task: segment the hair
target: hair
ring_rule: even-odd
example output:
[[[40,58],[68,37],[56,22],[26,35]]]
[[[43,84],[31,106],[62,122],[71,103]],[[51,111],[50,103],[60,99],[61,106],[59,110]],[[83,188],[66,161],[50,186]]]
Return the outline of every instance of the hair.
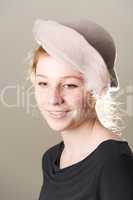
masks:
[[[126,115],[125,111],[119,106],[124,103],[118,101],[117,98],[116,92],[119,89],[115,90],[115,89],[110,87],[108,83],[109,83],[109,77],[110,77],[105,63],[101,62],[101,60],[98,60],[96,64],[96,60],[95,58],[95,63],[93,63],[93,65],[95,64],[95,69],[94,67],[95,72],[93,75],[91,72],[91,76],[99,75],[99,79],[101,83],[96,79],[96,80],[92,82],[95,82],[95,88],[100,86],[99,85],[101,84],[103,90],[103,94],[102,92],[100,96],[95,89],[91,89],[88,87],[89,81],[89,77],[88,79],[85,71],[84,76],[86,79],[86,87],[89,91],[91,95],[95,102],[95,108],[97,116],[100,121],[104,127],[110,130],[115,134],[120,135],[122,135],[121,131],[125,128],[123,119],[121,118],[125,115]],[[30,55],[30,67],[28,72],[28,76],[31,82],[33,82],[35,78],[36,71],[36,67],[40,56],[42,55],[48,57],[46,56],[50,56],[48,53],[42,46],[38,45],[37,47],[33,48],[33,49]],[[101,63],[102,67],[98,67]],[[91,101],[90,97],[88,101]]]

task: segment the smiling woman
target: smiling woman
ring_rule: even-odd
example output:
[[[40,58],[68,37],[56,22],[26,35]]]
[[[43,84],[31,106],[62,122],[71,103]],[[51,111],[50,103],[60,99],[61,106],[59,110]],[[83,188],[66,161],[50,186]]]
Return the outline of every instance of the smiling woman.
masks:
[[[133,200],[133,153],[126,140],[121,137],[121,128],[117,121],[121,119],[119,115],[118,103],[113,100],[112,96],[113,92],[119,90],[118,78],[113,68],[116,56],[116,50],[114,42],[109,33],[100,26],[95,23],[88,20],[87,19],[60,23],[55,21],[38,19],[34,24],[33,33],[38,46],[34,51],[31,59],[30,78],[35,90],[35,96],[37,103],[39,109],[47,123],[53,130],[59,132],[64,140],[50,148],[44,153],[42,158],[43,184],[40,193],[39,200],[85,200],[89,199],[94,200]]]
[[[96,93],[94,89],[92,89],[88,90],[89,94],[88,103],[92,109],[94,111],[94,105],[95,103],[95,108],[100,121],[105,127],[109,129],[116,134],[121,135],[121,130],[124,128],[122,118],[123,112],[119,105],[119,102],[115,100],[115,96],[113,96],[113,91],[118,90],[118,87],[117,89],[113,88],[108,88],[108,90],[101,96],[100,96]],[[36,78],[36,80],[40,86],[44,88],[44,83],[46,87],[46,79],[47,81],[46,73],[40,74],[36,74],[38,59],[44,57],[48,59],[50,56],[46,50],[41,46],[38,46],[33,52],[32,58],[31,61],[31,67],[29,73],[32,83],[34,83]],[[81,84],[82,82],[82,87],[86,87],[87,90],[88,88],[88,77],[90,77],[89,73],[87,78],[86,79],[86,74],[80,70],[79,72],[78,70],[78,76],[71,76],[66,76],[67,80],[67,88],[69,84],[69,90],[80,85],[81,88]],[[55,67],[53,69],[54,63],[51,65],[51,69],[50,71],[54,74],[55,74],[54,70],[57,71]],[[103,70],[103,74],[102,77],[104,75],[108,77],[108,73]],[[97,68],[94,72],[98,74],[98,70]],[[98,86],[98,82],[96,79],[94,85],[97,83]],[[71,68],[75,71],[76,69],[72,66]],[[62,64],[62,60],[60,61],[62,65],[63,67],[64,63]],[[77,79],[73,80],[75,79],[71,77],[75,77]],[[105,83],[100,84],[104,86]],[[58,70],[61,71],[62,67]],[[65,81],[66,81],[65,77],[63,77]],[[91,112],[91,117],[94,115],[94,112],[92,116]],[[105,77],[102,81],[104,82]],[[73,82],[75,81],[79,81],[77,82]],[[91,87],[94,88],[94,87],[95,86]],[[66,83],[65,86],[66,88]],[[50,65],[49,68],[50,69]]]

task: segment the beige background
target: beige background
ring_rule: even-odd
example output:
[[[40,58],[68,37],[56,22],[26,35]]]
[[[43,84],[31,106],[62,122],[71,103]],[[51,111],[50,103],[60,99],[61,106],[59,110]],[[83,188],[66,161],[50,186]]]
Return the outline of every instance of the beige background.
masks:
[[[52,132],[47,126],[39,112],[36,108],[28,110],[28,99],[30,93],[30,103],[34,103],[33,94],[29,87],[29,83],[24,81],[24,77],[28,68],[27,64],[25,60],[27,53],[34,46],[32,34],[32,26],[35,19],[39,17],[46,19],[61,20],[86,17],[95,21],[106,27],[112,34],[117,44],[118,54],[118,60],[116,68],[119,76],[121,87],[121,94],[120,99],[125,103],[124,108],[128,114],[125,120],[127,128],[123,131],[124,137],[130,142],[128,143],[133,144],[132,121],[133,123],[133,80],[132,75],[133,71],[132,67],[133,49],[133,14],[132,16],[133,1],[129,0],[104,0],[100,1],[96,0],[91,1],[87,0],[76,0],[70,1],[58,0],[54,1],[50,0],[37,1],[25,0],[22,1],[18,0],[0,0],[0,72],[1,76],[0,81],[0,92],[1,96],[0,103],[1,123],[0,148],[0,200],[37,200],[39,195],[40,190],[42,183],[41,158],[44,151],[48,148],[56,143],[61,139],[59,133]],[[14,104],[16,105],[7,107]],[[22,104],[22,99],[24,100]]]

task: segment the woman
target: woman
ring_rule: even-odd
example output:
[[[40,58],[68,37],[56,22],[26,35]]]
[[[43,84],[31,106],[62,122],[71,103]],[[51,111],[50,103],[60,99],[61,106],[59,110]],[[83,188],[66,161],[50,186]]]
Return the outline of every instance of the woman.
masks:
[[[44,181],[40,193],[39,200],[133,200],[133,153],[126,140],[121,137],[120,129],[117,124],[117,115],[113,115],[114,108],[111,103],[111,95],[114,90],[117,91],[119,88],[118,78],[114,69],[114,65],[116,57],[116,50],[114,42],[110,34],[99,25],[86,19],[68,22],[58,22],[50,20],[45,20],[37,19],[34,25],[33,31],[34,37],[38,45],[37,49],[34,51],[32,59],[31,78],[35,91],[35,95],[38,106],[44,118],[52,129],[60,133],[62,137],[62,141],[48,149],[43,155],[42,162],[43,177]]]

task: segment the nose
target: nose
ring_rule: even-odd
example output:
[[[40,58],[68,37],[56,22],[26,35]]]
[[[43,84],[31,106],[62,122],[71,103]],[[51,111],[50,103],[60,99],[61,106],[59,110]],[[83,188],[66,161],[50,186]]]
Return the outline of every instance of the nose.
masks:
[[[48,98],[49,104],[56,105],[57,104],[61,104],[65,101],[64,100],[61,94],[60,88],[54,87],[56,88],[53,88],[50,90]]]

